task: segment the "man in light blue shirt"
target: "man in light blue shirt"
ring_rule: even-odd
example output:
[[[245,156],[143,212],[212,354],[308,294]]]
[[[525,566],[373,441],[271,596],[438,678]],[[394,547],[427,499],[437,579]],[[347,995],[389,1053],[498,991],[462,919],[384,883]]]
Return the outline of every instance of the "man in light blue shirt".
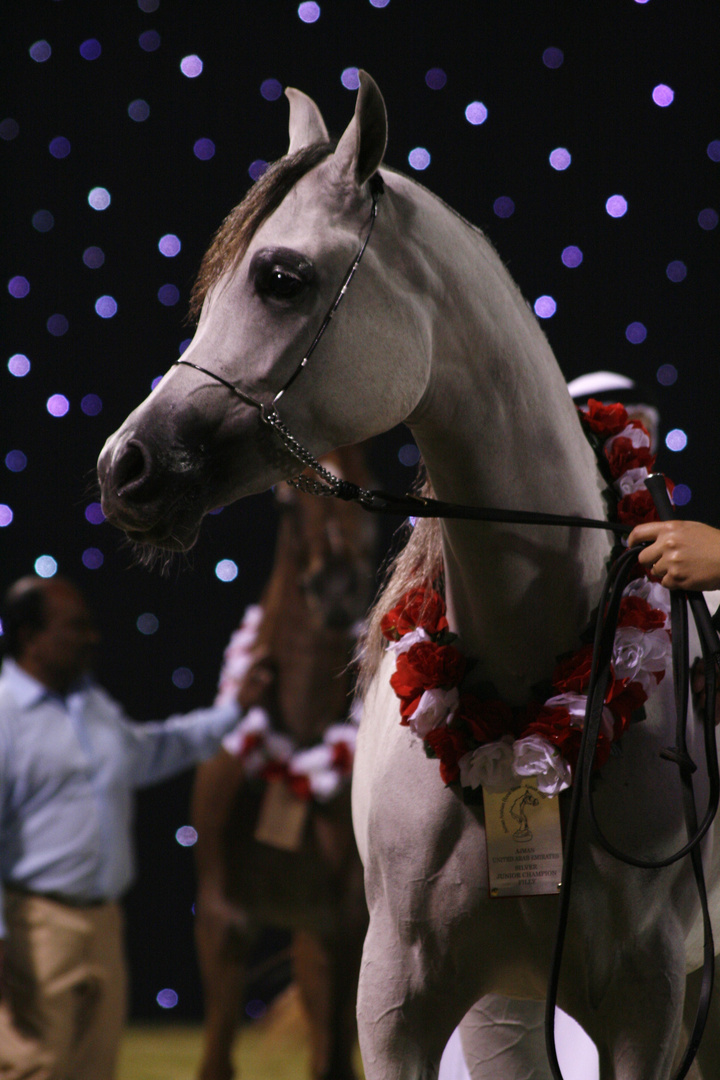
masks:
[[[132,837],[134,790],[178,773],[217,752],[222,738],[237,723],[242,712],[237,702],[198,711],[157,723],[135,724],[87,673],[100,638],[84,598],[68,580],[25,578],[9,589],[3,613],[3,663],[0,675],[0,875],[4,913],[0,907],[0,1076],[5,1080],[111,1080],[125,1012],[125,980],[119,900],[134,877]]]

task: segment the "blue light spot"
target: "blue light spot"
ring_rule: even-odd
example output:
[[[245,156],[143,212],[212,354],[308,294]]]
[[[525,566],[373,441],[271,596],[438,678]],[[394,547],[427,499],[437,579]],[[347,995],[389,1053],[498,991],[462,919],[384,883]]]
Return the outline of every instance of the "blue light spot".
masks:
[[[551,69],[556,69],[560,67],[564,60],[564,54],[562,50],[556,47],[549,47],[544,50],[542,57],[544,65]]]
[[[411,467],[417,465],[420,458],[420,453],[418,447],[413,443],[409,443],[402,446],[398,452],[398,459],[404,466]]]
[[[179,288],[172,284],[164,284],[158,291],[158,300],[165,306],[173,306],[178,303],[180,296]]]
[[[200,138],[194,143],[193,150],[194,155],[200,160],[206,161],[214,157],[216,149],[214,142],[208,138]]]
[[[158,250],[166,257],[171,258],[176,256],[180,251],[182,246],[181,242],[177,236],[173,234],[166,234],[158,241]]]
[[[715,229],[718,224],[718,212],[712,208],[705,208],[698,214],[698,222],[701,228],[707,231]]]
[[[712,140],[707,147],[707,154],[710,159],[715,162],[720,162],[720,140]]]
[[[156,998],[157,1002],[162,1008],[167,1009],[174,1008],[178,1002],[178,995],[173,989],[163,989],[158,993]]]
[[[465,116],[468,122],[475,126],[481,125],[486,121],[488,114],[488,110],[484,103],[477,101],[473,101],[465,108]]]
[[[686,484],[676,484],[672,494],[672,501],[677,506],[682,506],[686,505],[691,501],[692,495],[691,489]]]
[[[45,578],[49,578],[53,576],[57,573],[58,567],[57,561],[50,555],[42,555],[35,560],[34,567],[36,574],[40,577]]]
[[[267,1005],[259,999],[252,999],[246,1003],[245,1009],[246,1015],[253,1020],[257,1020],[264,1016],[267,1011]],[[382,5],[376,4],[377,7]]]
[[[7,366],[10,373],[14,376],[19,378],[27,375],[31,368],[31,361],[23,354],[18,353],[9,358]]]
[[[496,215],[501,218],[509,218],[515,212],[515,205],[513,200],[505,195],[496,199],[493,204],[493,210]]]
[[[438,67],[430,68],[426,73],[425,78],[426,85],[431,89],[438,90],[444,88],[447,82],[447,75],[445,71]]]
[[[189,668],[181,666],[175,669],[172,674],[172,682],[177,688],[186,689],[190,687],[194,680],[193,672]]]
[[[52,49],[49,43],[45,40],[37,40],[29,49],[29,53],[31,57],[35,62],[42,63],[48,60],[52,54]]]
[[[84,566],[88,569],[94,570],[100,568],[104,562],[104,556],[99,548],[91,547],[84,550],[81,557]]]
[[[159,33],[154,30],[149,30],[140,34],[138,41],[141,48],[142,49],[147,52],[151,52],[155,51],[160,47],[161,41]]]
[[[647,336],[647,329],[643,323],[639,322],[632,322],[627,327],[625,333],[626,339],[633,344],[638,344],[644,342]]]
[[[681,429],[673,429],[667,433],[665,440],[665,444],[671,451],[678,452],[683,450],[687,445],[687,434]]]
[[[186,350],[189,346],[191,344],[192,338],[186,338],[181,342],[179,346],[178,355],[182,355]]]
[[[178,844],[185,847],[193,846],[197,842],[198,836],[197,831],[191,826],[187,825],[179,828],[178,829],[175,834],[175,838]]]
[[[67,138],[60,136],[53,138],[49,144],[49,150],[52,156],[58,159],[62,159],[68,156],[71,151],[71,146],[70,142]]]
[[[94,246],[89,246],[83,253],[82,259],[87,268],[96,269],[102,266],[105,261],[105,255],[101,248]]]
[[[687,267],[682,261],[676,260],[669,263],[666,269],[666,274],[669,280],[676,282],[681,282],[687,277]]]
[[[282,85],[277,79],[271,78],[263,81],[260,87],[260,93],[266,100],[271,101],[277,100],[282,94]]]
[[[159,384],[163,380],[163,376],[161,375],[154,378],[151,383],[151,390],[154,390]]]
[[[656,376],[657,380],[661,385],[668,386],[672,385],[677,381],[678,373],[674,365],[668,363],[660,366],[657,371]]]
[[[574,268],[580,265],[583,261],[583,254],[580,248],[571,244],[563,250],[561,257],[563,264],[569,268]]]
[[[17,121],[12,118],[5,118],[0,124],[0,136],[3,140],[10,141],[17,137],[20,129]]]
[[[144,635],[148,636],[156,633],[159,627],[159,621],[155,615],[151,613],[143,613],[138,618],[136,622],[137,629]]]
[[[80,405],[81,409],[84,414],[90,416],[96,416],[101,412],[103,407],[101,398],[95,394],[89,394],[82,397]]]
[[[96,300],[95,307],[95,311],[101,318],[106,319],[112,318],[117,313],[118,307],[117,303],[113,297],[109,295],[103,295]]]
[[[230,582],[236,579],[238,575],[238,566],[233,560],[227,559],[223,559],[216,564],[215,571],[216,577],[221,581],[226,582]]]
[[[106,520],[100,502],[92,502],[85,508],[85,517],[88,522],[94,525],[102,524]]]
[[[7,287],[10,294],[16,298],[24,298],[29,294],[30,286],[28,279],[21,275],[17,275],[10,279]]]
[[[54,218],[51,212],[46,210],[37,210],[32,217],[32,226],[39,232],[44,233],[50,231],[54,226]]]
[[[343,70],[341,74],[341,82],[344,87],[349,90],[356,90],[360,87],[359,70],[357,67],[348,67]]]
[[[553,297],[548,295],[542,295],[534,302],[534,310],[537,316],[544,319],[552,317],[556,313],[557,305]]]
[[[143,99],[135,99],[129,104],[127,112],[130,118],[137,122],[143,122],[150,116],[150,108],[147,102]]]
[[[413,169],[420,171],[427,169],[431,161],[431,156],[427,149],[420,147],[416,147],[408,154],[408,161]]]
[[[96,39],[92,38],[84,41],[79,48],[80,53],[84,59],[91,61],[99,58],[102,52],[102,48],[100,42]]]
[[[49,317],[46,324],[47,329],[50,334],[57,337],[63,336],[69,330],[69,323],[66,317],[62,314],[56,313]]]
[[[27,458],[23,451],[17,450],[10,450],[5,457],[5,464],[9,471],[17,473],[23,471],[27,465]]]
[[[255,159],[248,168],[248,173],[253,181],[257,181],[266,171],[268,166],[268,162],[262,159]]]

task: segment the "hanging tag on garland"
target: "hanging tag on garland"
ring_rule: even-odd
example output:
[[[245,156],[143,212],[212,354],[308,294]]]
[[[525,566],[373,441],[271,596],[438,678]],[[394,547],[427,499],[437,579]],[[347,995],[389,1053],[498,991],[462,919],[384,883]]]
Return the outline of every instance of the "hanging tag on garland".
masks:
[[[536,779],[529,776],[508,790],[494,791],[483,789],[490,893],[491,897],[526,896],[558,893],[562,878],[562,839],[558,798],[547,796],[538,791]]]
[[[267,783],[260,810],[254,836],[256,840],[285,851],[296,852],[301,846],[310,803],[297,797],[282,780],[272,780]]]

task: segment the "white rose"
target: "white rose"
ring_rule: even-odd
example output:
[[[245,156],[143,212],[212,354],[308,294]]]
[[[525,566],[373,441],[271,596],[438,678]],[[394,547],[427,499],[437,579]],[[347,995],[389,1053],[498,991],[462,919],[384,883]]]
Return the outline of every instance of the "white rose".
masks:
[[[538,789],[542,793],[549,796],[555,795],[570,786],[572,779],[572,772],[570,766],[557,749],[541,736],[531,735],[516,741],[513,748],[514,758],[513,768],[516,776],[536,776]]]
[[[641,467],[628,470],[624,473],[615,481],[614,486],[621,497],[623,497],[645,488],[644,481],[649,474],[647,468]]]
[[[419,628],[404,635],[397,641],[389,642],[387,649],[397,655],[408,651],[414,644],[425,641],[430,640],[429,636],[424,629]]]
[[[498,741],[484,745],[465,755],[458,762],[462,787],[476,788],[481,785],[489,789],[503,790],[513,786],[515,779],[513,768],[513,737],[508,735]]]
[[[430,730],[440,726],[445,722],[449,715],[458,705],[459,697],[458,688],[454,687],[446,691],[438,688],[428,690],[423,693],[413,714],[409,719],[409,725],[412,731],[421,738],[425,737]]]

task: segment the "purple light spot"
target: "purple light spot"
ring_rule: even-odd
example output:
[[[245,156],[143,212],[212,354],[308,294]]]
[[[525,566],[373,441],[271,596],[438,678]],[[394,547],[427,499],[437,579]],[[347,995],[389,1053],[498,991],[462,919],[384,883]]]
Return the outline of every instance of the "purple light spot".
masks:
[[[563,264],[569,268],[574,268],[580,265],[583,260],[583,254],[580,248],[571,244],[563,250],[561,257]]]
[[[672,494],[672,501],[677,506],[682,506],[686,505],[690,502],[692,495],[691,489],[686,484],[676,484]]]
[[[172,682],[177,688],[186,689],[190,687],[195,679],[193,673],[188,667],[177,667],[172,674]]]
[[[501,218],[509,218],[515,212],[515,205],[512,199],[506,196],[503,196],[496,199],[493,204],[494,213]]]
[[[81,557],[85,567],[92,570],[99,569],[103,564],[104,560],[104,556],[100,549],[93,547],[91,547],[84,550]]]
[[[192,54],[183,58],[180,63],[180,68],[183,74],[189,78],[196,78],[203,72],[203,63],[199,56]]]
[[[420,458],[420,453],[418,447],[413,443],[409,443],[402,446],[398,452],[398,458],[401,463],[408,467],[412,467],[416,465]]]
[[[137,0],[138,6],[144,13],[151,13],[156,11],[159,7],[159,0]]]
[[[29,49],[29,53],[32,59],[37,62],[40,63],[47,61],[50,57],[52,53],[52,49],[49,43],[45,40],[37,40]]]
[[[271,101],[277,100],[282,95],[282,85],[277,79],[271,78],[263,81],[260,87],[260,93],[266,100]]]
[[[155,377],[152,381],[151,386],[151,390],[154,390],[159,384],[162,380],[163,376],[162,375]]]
[[[637,344],[644,342],[647,336],[647,330],[644,324],[640,322],[632,322],[627,327],[625,333],[626,338],[630,343]]]
[[[215,155],[215,145],[213,141],[208,138],[201,138],[194,143],[193,150],[196,157],[200,160],[209,160]]]
[[[258,158],[257,160],[253,161],[249,167],[248,172],[253,181],[257,181],[266,172],[268,165],[267,161]]]
[[[687,277],[687,266],[681,261],[677,260],[669,263],[666,269],[666,274],[669,279],[674,282],[681,282]]]
[[[157,995],[156,999],[158,1003],[162,1008],[167,1009],[175,1007],[178,1002],[178,995],[173,989],[162,989]]]
[[[27,457],[21,450],[11,450],[6,454],[5,461],[6,467],[12,472],[21,472],[27,467]]]
[[[34,567],[36,574],[43,578],[50,578],[56,574],[58,567],[57,561],[51,555],[42,555],[35,560]]]
[[[182,341],[179,346],[179,350],[178,355],[182,355],[186,350],[191,343],[192,338],[187,338]]]
[[[379,8],[383,8],[389,5],[390,0],[369,0],[372,7]]]
[[[7,367],[10,373],[16,377],[23,377],[28,374],[31,368],[31,363],[27,357],[23,354],[14,354],[8,361]]]
[[[63,314],[56,313],[49,317],[46,324],[47,329],[50,334],[56,337],[63,336],[69,330],[69,324],[67,319]]]
[[[710,159],[715,162],[720,162],[720,140],[713,140],[708,145],[707,150],[707,154]],[[2,134],[2,125],[0,125],[0,134]]]
[[[439,90],[445,87],[447,80],[447,76],[444,70],[438,67],[434,67],[427,71],[425,77],[425,81],[428,87],[434,90]]]
[[[46,403],[46,408],[49,414],[55,417],[63,417],[68,413],[70,406],[68,399],[63,394],[54,394],[49,397]]]
[[[305,23],[310,24],[316,22],[320,16],[320,9],[319,5],[311,0],[300,3],[297,10],[299,18]]]
[[[214,509],[207,511],[208,515],[210,515],[214,516],[219,514],[222,513],[225,508],[221,506]]]
[[[30,290],[30,285],[28,280],[24,276],[18,275],[10,279],[7,287],[10,294],[16,298],[23,298],[27,296]]]
[[[245,1006],[246,1015],[253,1020],[257,1020],[263,1017],[267,1011],[267,1005],[259,999],[251,999]],[[369,0],[376,6],[384,6],[375,0]]]
[[[643,4],[644,4],[650,1],[648,0],[635,0],[636,3]]]
[[[663,364],[658,369],[656,375],[657,380],[661,385],[670,386],[676,382],[678,377],[678,372],[674,365],[670,364]]]
[[[67,138],[60,136],[59,137],[53,138],[49,144],[49,150],[52,156],[58,159],[62,159],[68,156],[71,150],[71,144]]]
[[[20,129],[18,124],[13,118],[5,118],[0,124],[0,138],[10,141],[17,137]]]
[[[94,246],[89,246],[83,253],[82,259],[87,268],[96,269],[102,266],[105,260],[105,255],[101,248]]]
[[[95,394],[89,394],[82,397],[80,405],[81,409],[84,414],[90,416],[97,416],[102,410],[103,406],[101,398]]]
[[[127,112],[131,119],[137,122],[141,122],[146,120],[150,113],[150,108],[147,102],[142,99],[135,99],[129,104]]]
[[[537,316],[544,319],[552,317],[556,313],[557,305],[553,297],[546,295],[538,297],[534,304],[534,310]]]
[[[193,846],[197,842],[198,836],[197,831],[191,826],[187,825],[179,828],[178,829],[175,834],[175,838],[178,844],[185,847]]]
[[[166,257],[171,258],[176,256],[180,251],[182,246],[181,242],[177,236],[173,234],[165,234],[158,243],[158,250]]]
[[[164,284],[158,291],[158,300],[165,306],[172,306],[178,303],[180,296],[178,288],[172,284]]]
[[[144,635],[148,636],[154,634],[159,629],[159,621],[155,615],[151,613],[144,613],[139,616],[136,622],[137,629]]]
[[[717,227],[718,221],[718,212],[712,208],[705,208],[698,214],[698,222],[701,228],[707,231],[712,230]]]
[[[32,224],[35,229],[42,233],[50,231],[54,226],[54,218],[51,212],[46,210],[37,210],[32,217]]]
[[[85,517],[88,522],[94,525],[102,524],[105,520],[105,516],[102,510],[101,502],[92,502],[85,508]]]
[[[111,196],[107,189],[103,187],[94,187],[88,194],[87,201],[92,208],[98,211],[103,211],[111,204]]]
[[[542,59],[545,66],[551,69],[556,69],[560,67],[564,60],[564,54],[562,50],[556,47],[547,47],[542,54]]]
[[[488,115],[488,111],[486,107],[482,102],[476,101],[469,103],[465,110],[465,116],[468,122],[474,126],[478,126],[482,124],[486,121]]]
[[[687,434],[681,429],[673,429],[666,434],[665,442],[666,446],[672,451],[677,452],[682,451],[687,445]]]
[[[0,527],[7,527],[12,521],[14,516],[11,508],[6,504],[0,503]]]
[[[661,107],[667,107],[674,101],[674,91],[668,86],[664,84],[659,84],[652,90],[652,97],[654,102]]]
[[[614,218],[618,218],[622,217],[626,214],[628,207],[627,200],[621,195],[617,194],[610,197],[606,203],[606,210],[609,215]]]
[[[102,48],[100,42],[96,39],[92,38],[84,41],[79,48],[80,53],[84,59],[91,61],[99,58],[102,52]]]
[[[141,48],[142,49],[147,52],[151,52],[155,51],[160,47],[161,41],[159,33],[154,30],[148,30],[140,34],[138,41]]]
[[[555,149],[550,153],[549,158],[550,163],[553,168],[558,171],[563,171],[567,169],[571,163],[572,159],[570,152],[566,148],[560,147]]]
[[[427,169],[431,161],[431,155],[424,147],[416,147],[408,154],[408,161],[412,168],[419,171]]]
[[[349,90],[356,90],[360,87],[359,70],[357,67],[348,67],[343,70],[341,74],[341,82],[344,87]]]
[[[101,318],[106,319],[112,318],[117,313],[118,307],[117,303],[113,297],[109,295],[103,295],[96,300],[95,305],[95,311]]]

